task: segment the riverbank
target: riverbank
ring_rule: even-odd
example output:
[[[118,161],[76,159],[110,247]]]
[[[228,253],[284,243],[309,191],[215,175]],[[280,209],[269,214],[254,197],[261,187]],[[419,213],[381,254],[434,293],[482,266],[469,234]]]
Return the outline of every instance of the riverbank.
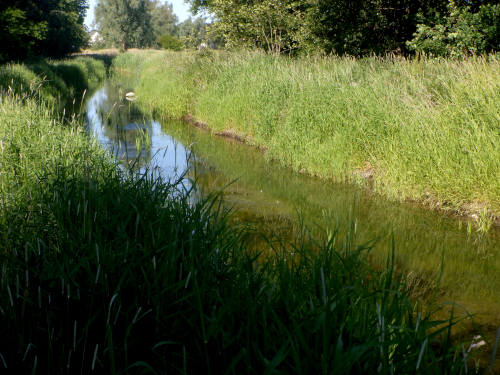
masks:
[[[121,54],[114,62],[115,69],[130,70],[141,77],[137,92],[145,104],[162,116],[180,118],[187,116],[218,133],[233,134],[252,145],[266,150],[266,157],[305,173],[336,181],[349,181],[369,186],[375,191],[394,199],[417,202],[430,208],[461,213],[484,231],[500,217],[499,142],[498,122],[500,108],[496,98],[500,83],[499,61],[496,56],[471,58],[467,60],[376,58],[357,60],[349,58],[307,58],[296,60],[268,56],[255,53],[230,54],[221,52],[175,53],[150,51],[133,54]]]
[[[260,235],[245,224],[230,224],[230,213],[221,206],[217,193],[193,202],[181,180],[168,182],[148,174],[140,176],[122,171],[96,141],[87,135],[77,117],[56,117],[53,106],[36,95],[20,95],[12,90],[0,94],[1,150],[0,260],[2,271],[0,290],[0,366],[5,374],[31,373],[90,372],[113,374],[142,370],[164,373],[198,373],[200,368],[213,373],[270,373],[276,370],[288,373],[457,373],[468,364],[470,371],[485,369],[489,363],[475,364],[472,354],[478,347],[470,347],[472,337],[460,338],[471,349],[463,353],[460,345],[451,346],[449,333],[456,320],[438,321],[433,318],[436,306],[415,304],[409,299],[413,289],[406,283],[392,253],[387,255],[387,263],[373,267],[368,258],[372,244],[358,244],[354,230],[338,241],[335,232],[324,233],[324,239],[314,240],[306,228],[301,228],[291,243],[278,236],[268,236],[265,249],[250,247],[252,237]],[[268,260],[261,253],[271,254]]]
[[[83,91],[91,87],[96,85],[106,77],[106,69],[103,63],[95,59],[82,57],[76,57],[69,59],[56,61],[40,59],[39,61],[28,63],[12,63],[0,66],[0,86],[5,92],[10,91],[24,98],[30,97],[34,97],[47,103],[54,104],[56,100],[59,106],[64,104],[65,100],[70,98],[81,101]]]

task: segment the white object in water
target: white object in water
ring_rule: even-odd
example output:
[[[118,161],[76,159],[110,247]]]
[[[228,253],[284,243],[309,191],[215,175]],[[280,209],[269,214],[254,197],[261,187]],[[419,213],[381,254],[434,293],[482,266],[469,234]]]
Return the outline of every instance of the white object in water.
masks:
[[[135,93],[133,92],[129,92],[125,94],[125,97],[134,97],[135,95]]]

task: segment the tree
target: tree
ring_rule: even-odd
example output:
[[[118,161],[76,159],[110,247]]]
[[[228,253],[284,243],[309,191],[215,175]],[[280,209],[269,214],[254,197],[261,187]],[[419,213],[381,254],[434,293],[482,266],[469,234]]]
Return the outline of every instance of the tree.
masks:
[[[500,5],[485,2],[480,5],[474,2],[450,1],[446,12],[430,22],[423,18],[411,40],[407,42],[408,48],[417,52],[421,52],[444,56],[458,56],[470,53],[480,54],[500,50]]]
[[[0,5],[0,59],[6,60],[15,59],[23,59],[29,56],[53,56],[58,57],[81,48],[87,44],[88,38],[85,28],[83,24],[88,4],[87,0],[3,0]]]
[[[176,25],[178,22],[178,18],[173,12],[173,5],[168,2],[163,3],[159,0],[151,0],[150,2],[151,22],[155,39],[156,40],[162,36],[167,35],[173,36],[176,31]]]
[[[196,48],[202,43],[206,42],[208,37],[207,34],[207,26],[205,18],[201,17],[194,18],[190,17],[184,21],[176,26],[176,35],[178,39],[182,41],[187,48]]]
[[[215,21],[211,33],[223,36],[227,47],[241,46],[262,48],[274,54],[288,53],[304,46],[310,35],[304,11],[308,6],[306,1],[296,1],[288,0],[284,1],[264,0],[190,0],[191,10],[195,12],[207,11],[212,14]]]
[[[429,18],[446,9],[446,5],[440,0],[374,0],[370,1],[358,0],[316,0],[311,3],[309,16],[312,33],[325,52],[329,53],[346,54],[359,56],[374,53],[381,54],[391,51],[404,53],[408,51],[405,42],[412,38],[421,17]]]
[[[124,50],[135,47],[138,48],[153,46],[156,41],[152,23],[151,6],[149,0],[98,0],[95,9],[95,23],[107,46],[114,47],[120,47]]]
[[[286,0],[282,1],[264,0],[189,0],[192,12],[208,12],[214,15],[214,28],[226,37],[229,46],[242,45],[252,45],[276,53],[290,52],[295,50],[316,51],[323,51],[328,53],[347,54],[359,56],[374,53],[382,54],[391,51],[407,52],[406,42],[416,32],[420,17],[428,18],[446,9],[446,4],[441,0],[330,0]],[[466,3],[470,0],[460,0]]]

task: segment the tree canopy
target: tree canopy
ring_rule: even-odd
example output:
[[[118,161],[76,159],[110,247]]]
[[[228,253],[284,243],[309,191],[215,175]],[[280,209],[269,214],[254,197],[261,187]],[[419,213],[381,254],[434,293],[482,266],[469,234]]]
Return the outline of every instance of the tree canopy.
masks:
[[[160,0],[98,0],[95,9],[95,24],[97,28],[102,36],[106,46],[111,47],[120,47],[124,50],[131,48],[135,48],[156,47],[159,38],[164,35],[174,35],[178,18],[173,12],[173,5],[167,2],[163,3]]]
[[[51,56],[58,57],[77,50],[86,45],[88,40],[87,32],[83,24],[88,6],[88,0],[3,0],[0,4],[0,60],[22,59],[32,56]]]
[[[251,46],[264,49],[276,53],[292,53],[296,51],[320,51],[328,53],[345,54],[361,56],[367,54],[393,52],[409,53],[413,51],[452,54],[458,51],[482,52],[497,51],[500,47],[498,42],[500,29],[498,0],[374,0],[368,1],[358,0],[187,0],[193,13],[208,12],[214,17],[214,26],[211,31],[224,37],[227,46]]]
[[[95,10],[95,22],[100,33],[108,45],[117,47],[119,46],[124,50],[133,47],[153,46],[155,39],[152,24],[152,17],[150,9],[150,2],[147,0],[99,0],[96,5]]]

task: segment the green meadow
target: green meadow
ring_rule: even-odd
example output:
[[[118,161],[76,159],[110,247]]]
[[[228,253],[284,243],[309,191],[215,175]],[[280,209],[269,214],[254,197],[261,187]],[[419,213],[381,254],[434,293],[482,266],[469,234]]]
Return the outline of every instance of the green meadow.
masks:
[[[0,94],[0,333],[0,369],[7,374],[43,373],[158,374],[224,373],[229,374],[317,373],[354,374],[453,374],[486,372],[491,364],[474,358],[483,338],[452,336],[452,329],[461,318],[449,314],[442,320],[436,318],[435,290],[424,304],[412,299],[412,286],[408,284],[392,250],[381,263],[369,261],[374,242],[359,243],[353,223],[346,228],[348,233],[339,238],[337,230],[314,235],[302,224],[291,239],[272,233],[263,234],[247,223],[234,223],[231,211],[222,206],[220,191],[192,200],[195,191],[181,183],[187,176],[167,181],[148,173],[141,175],[122,169],[85,130],[80,116],[61,116],[58,98],[94,86],[105,73],[104,63],[83,59],[79,62],[40,62],[41,70],[24,64],[0,67],[3,88]],[[322,79],[341,80],[330,60],[319,60],[313,70],[306,61],[277,60],[262,55],[166,54],[152,53],[145,55],[121,55],[116,63],[144,58],[140,94],[165,115],[181,117],[190,114],[221,132],[231,130],[246,137],[251,144],[268,147],[268,156],[320,175],[313,161],[294,162],[301,154],[320,159],[327,145],[313,147],[321,153],[312,155],[313,139],[335,142],[334,132],[320,137],[327,115],[319,109],[334,93]],[[388,63],[374,59],[361,62],[341,58],[337,69],[356,72],[357,87]],[[300,95],[289,91],[290,84],[309,92],[314,101],[292,108],[285,105],[293,96],[298,104]],[[378,164],[371,158],[377,187],[389,186],[389,180],[377,180],[391,171],[388,164]],[[338,87],[352,87],[349,102],[362,108],[363,93],[356,93],[355,86],[339,80]],[[396,72],[401,64],[414,73],[429,62],[392,62]],[[351,175],[360,167],[345,160],[331,166]],[[352,154],[364,166],[363,149],[353,137]],[[291,119],[300,114],[309,116],[309,127],[294,126]],[[280,154],[286,136],[290,147],[296,142],[296,154]],[[499,342],[488,338],[488,346],[494,357]],[[71,84],[74,74],[64,75],[76,68],[83,78]],[[352,122],[351,135],[362,134],[361,126]],[[337,93],[338,106],[347,105],[348,100]],[[262,85],[250,102],[246,96],[260,87],[243,85]],[[294,81],[292,72],[303,74],[304,81]],[[386,115],[378,120],[366,119],[381,127]],[[259,93],[277,99],[275,103],[267,102]],[[336,119],[347,121],[348,108]],[[385,113],[373,103],[373,115]],[[386,129],[396,137],[403,129]],[[161,65],[165,79],[156,79]],[[382,90],[384,84],[373,85],[371,90]],[[298,135],[303,134],[304,142],[299,149]],[[224,104],[224,94],[235,101]],[[491,66],[479,59],[476,66]],[[249,69],[260,78],[252,80]]]
[[[376,191],[394,199],[420,202],[434,209],[443,209],[468,215],[486,230],[500,215],[500,180],[499,133],[500,105],[498,99],[500,84],[500,63],[496,55],[471,57],[453,60],[421,57],[406,59],[393,56],[358,59],[346,57],[306,57],[299,59],[279,58],[259,53],[232,53],[202,51],[193,53],[153,52],[120,55],[113,63],[115,69],[132,72],[140,77],[140,86],[136,91],[155,113],[166,117],[181,118],[187,117],[204,125],[214,132],[235,136],[266,151],[266,156],[296,170],[331,180],[355,182],[370,186]]]

